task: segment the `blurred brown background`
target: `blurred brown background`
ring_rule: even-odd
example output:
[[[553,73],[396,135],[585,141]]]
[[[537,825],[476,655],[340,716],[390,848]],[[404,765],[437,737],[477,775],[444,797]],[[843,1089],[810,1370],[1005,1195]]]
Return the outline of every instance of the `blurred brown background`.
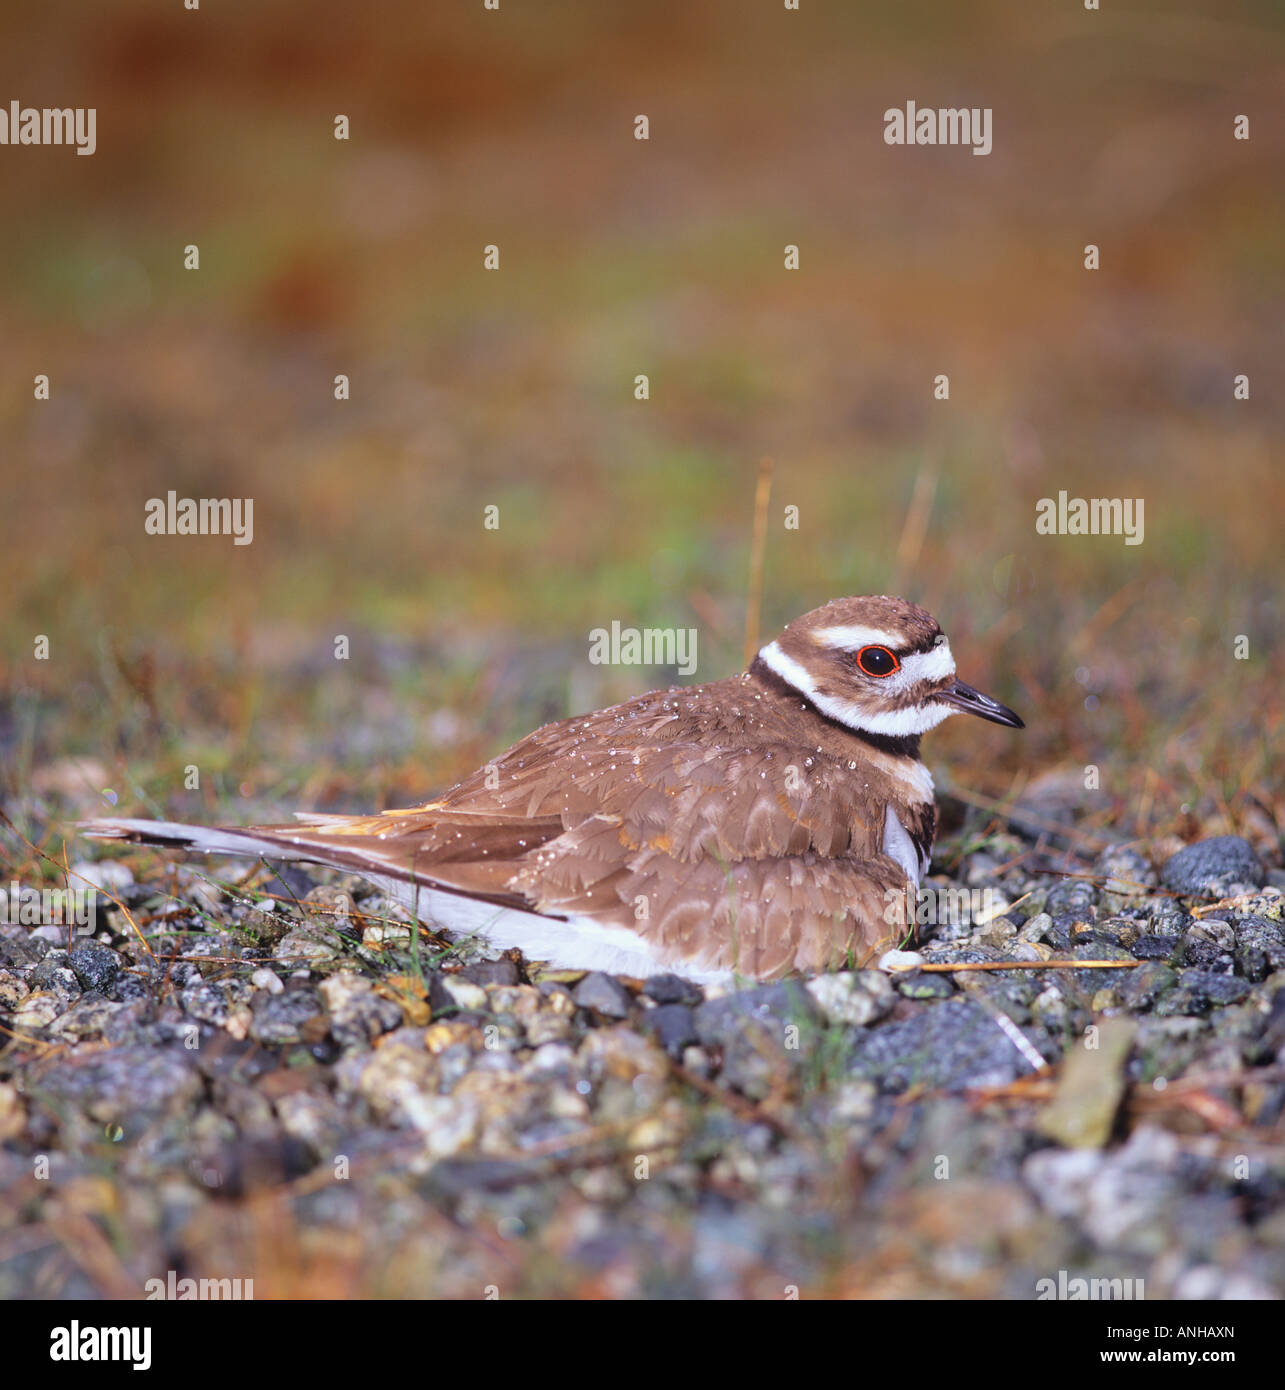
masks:
[[[121,808],[247,815],[288,804],[369,805],[427,793],[537,722],[657,684],[666,674],[589,666],[587,629],[620,622],[700,627],[702,680],[738,668],[757,462],[776,460],[766,567],[765,628],[840,593],[897,590],[933,609],[952,636],[962,674],[1019,708],[1031,726],[1021,739],[950,725],[932,755],[973,787],[1000,794],[1050,766],[1100,763],[1111,814],[1130,832],[1235,828],[1272,847],[1281,721],[1282,310],[1285,23],[1277,4],[1147,5],[1086,13],[1067,3],[861,6],[722,3],[423,5],[117,3],[96,13],[58,0],[5,20],[0,101],[98,107],[98,152],[0,147],[6,203],[0,239],[0,504],[7,528],[0,734],[10,792],[74,755],[91,756],[88,805],[107,780]],[[886,146],[882,112],[906,104],[993,107],[994,152]],[[255,498],[255,542],[145,535],[144,503],[167,493]],[[1145,498],[1146,541],[1035,535],[1035,501],[1058,493]],[[201,793],[181,793],[181,766],[209,768]],[[52,400],[32,400],[35,373],[50,374]],[[334,634],[352,637],[352,660],[333,661]],[[1102,246],[1102,271],[1082,269],[1087,242]],[[502,248],[498,274],[481,268],[486,243]],[[352,400],[333,400],[335,373],[351,377]],[[951,401],[933,401],[936,374],[950,374]],[[51,660],[32,659],[35,634],[50,635]],[[200,272],[183,270],[185,244],[200,245]],[[351,118],[352,140],[333,140],[335,114]],[[801,270],[782,269],[785,244],[800,246]],[[651,400],[633,400],[635,374],[650,376]],[[1234,402],[1231,379],[1244,372],[1253,395]],[[500,506],[500,531],[482,529],[485,505]],[[1231,138],[1236,115],[1250,116],[1250,141]],[[1249,636],[1251,660],[1232,659],[1235,635]]]

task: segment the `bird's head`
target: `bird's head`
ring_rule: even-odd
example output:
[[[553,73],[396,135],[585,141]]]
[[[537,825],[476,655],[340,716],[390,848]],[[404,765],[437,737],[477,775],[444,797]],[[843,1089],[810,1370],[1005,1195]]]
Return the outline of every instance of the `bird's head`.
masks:
[[[858,732],[899,739],[924,733],[955,713],[965,711],[1000,724],[1021,729],[1023,722],[1015,712],[958,679],[950,645],[933,616],[905,599],[886,596],[839,598],[794,620],[758,654],[766,666],[825,715]]]

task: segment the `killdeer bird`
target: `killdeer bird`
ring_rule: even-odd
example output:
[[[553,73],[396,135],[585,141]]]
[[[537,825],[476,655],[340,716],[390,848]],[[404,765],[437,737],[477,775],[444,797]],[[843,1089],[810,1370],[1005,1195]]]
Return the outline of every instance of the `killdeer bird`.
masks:
[[[162,821],[104,820],[87,823],[91,835],[220,855],[306,861],[361,873],[429,923],[452,934],[477,934],[558,968],[599,969],[637,977],[668,971],[704,982],[738,976],[766,979],[859,965],[906,936],[920,875],[927,870],[936,821],[932,777],[918,756],[920,736],[960,709],[1011,727],[1023,727],[1017,714],[957,679],[951,649],[934,618],[912,603],[891,596],[837,599],[791,622],[740,675],[706,684],[650,692],[610,708],[542,727],[426,805],[363,816],[299,814],[296,825],[214,829]]]

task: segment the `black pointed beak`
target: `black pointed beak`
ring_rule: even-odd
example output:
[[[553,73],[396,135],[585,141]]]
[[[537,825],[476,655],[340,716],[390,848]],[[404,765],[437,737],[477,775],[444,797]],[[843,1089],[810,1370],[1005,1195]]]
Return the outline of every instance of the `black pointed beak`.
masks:
[[[1025,727],[1022,719],[1012,710],[961,681],[956,680],[952,685],[939,692],[936,697],[962,710],[979,716],[990,721],[1016,728]]]

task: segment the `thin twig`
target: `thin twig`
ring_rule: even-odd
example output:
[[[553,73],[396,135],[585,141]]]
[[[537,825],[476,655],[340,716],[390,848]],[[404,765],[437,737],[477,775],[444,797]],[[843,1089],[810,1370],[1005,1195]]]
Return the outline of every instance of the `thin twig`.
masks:
[[[761,458],[755,497],[755,509],[743,660],[744,667],[748,668],[758,648],[768,510],[772,478],[773,462],[770,457]]]
[[[1060,960],[1045,961],[996,961],[953,963],[931,962],[905,967],[905,971],[918,971],[926,973],[951,973],[969,971],[1034,970],[1055,969],[1091,969],[1134,968],[1147,962],[1134,960],[1126,961],[1092,960],[1088,961]]]
[[[895,553],[894,572],[897,581],[895,591],[901,593],[904,579],[915,571],[922,551],[937,485],[937,472],[935,466],[921,468],[917,475],[913,492]]]

